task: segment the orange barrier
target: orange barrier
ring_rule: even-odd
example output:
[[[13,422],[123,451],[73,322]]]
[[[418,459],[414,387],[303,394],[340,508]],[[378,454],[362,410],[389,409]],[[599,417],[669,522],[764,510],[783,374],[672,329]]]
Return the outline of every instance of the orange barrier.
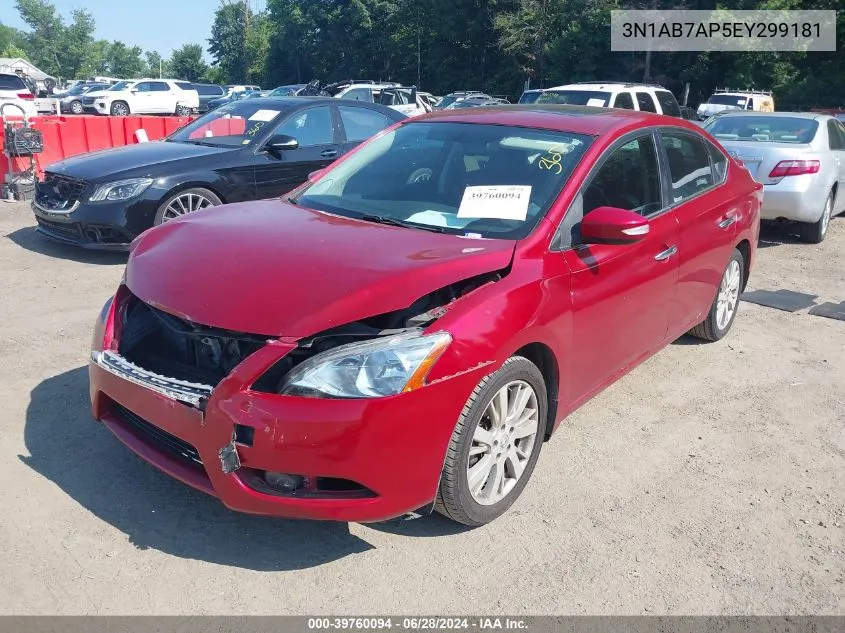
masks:
[[[43,174],[43,169],[51,164],[69,157],[89,152],[128,145],[135,143],[134,132],[140,129],[144,129],[150,141],[158,140],[167,136],[196,117],[131,116],[118,117],[91,115],[63,116],[51,115],[35,117],[30,120],[30,125],[42,132],[44,143],[44,152],[36,156],[36,164],[39,174]],[[6,156],[0,156],[0,186],[4,182],[8,166]],[[28,159],[16,159],[15,174],[28,165]],[[0,152],[2,152],[4,141],[4,134],[0,133]]]

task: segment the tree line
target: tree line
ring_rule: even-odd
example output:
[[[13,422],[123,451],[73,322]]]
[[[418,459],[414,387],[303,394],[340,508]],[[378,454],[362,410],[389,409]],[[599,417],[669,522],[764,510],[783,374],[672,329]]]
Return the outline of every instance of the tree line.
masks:
[[[84,8],[74,11],[66,25],[48,0],[16,0],[17,8],[30,31],[21,33],[0,25],[0,49],[17,48],[44,71],[67,78],[92,74],[121,76],[158,75],[160,60],[167,75],[191,81],[208,80],[220,83],[250,83],[270,87],[319,79],[325,82],[365,78],[414,84],[436,95],[459,89],[483,90],[494,95],[519,96],[527,81],[534,88],[588,80],[648,81],[665,85],[681,99],[686,84],[690,84],[690,104],[695,105],[720,86],[774,90],[777,109],[845,106],[845,74],[841,70],[845,25],[845,11],[838,11],[836,53],[707,52],[611,52],[610,47],[610,11],[616,9],[790,9],[843,9],[843,0],[433,0],[267,0],[263,11],[253,11],[249,0],[220,0],[208,41],[183,45],[168,59],[121,43],[93,39],[94,19]],[[204,48],[213,62],[204,63]]]

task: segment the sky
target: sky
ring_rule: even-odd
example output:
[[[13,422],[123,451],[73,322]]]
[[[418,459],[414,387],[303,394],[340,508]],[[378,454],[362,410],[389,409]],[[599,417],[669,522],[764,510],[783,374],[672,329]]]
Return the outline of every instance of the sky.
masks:
[[[96,24],[95,38],[99,39],[120,40],[130,45],[140,46],[144,51],[156,50],[166,59],[173,50],[187,43],[199,43],[207,48],[215,11],[220,5],[219,0],[50,0],[68,23],[72,9],[87,8],[93,16]],[[20,29],[28,30],[14,7],[14,0],[0,0],[0,22]],[[266,3],[252,0],[252,8]]]

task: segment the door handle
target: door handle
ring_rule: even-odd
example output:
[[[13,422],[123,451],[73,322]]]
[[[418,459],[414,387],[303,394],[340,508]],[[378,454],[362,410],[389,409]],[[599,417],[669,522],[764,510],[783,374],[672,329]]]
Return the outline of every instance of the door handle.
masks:
[[[676,246],[673,246],[655,255],[654,259],[657,261],[663,261],[667,260],[677,253],[678,250]]]
[[[328,149],[330,150],[326,150],[322,151],[320,155],[325,158],[333,158],[337,156],[338,155],[338,151],[333,149]]]
[[[725,229],[733,225],[737,221],[736,217],[732,216],[728,216],[722,220],[718,223],[719,228]]]

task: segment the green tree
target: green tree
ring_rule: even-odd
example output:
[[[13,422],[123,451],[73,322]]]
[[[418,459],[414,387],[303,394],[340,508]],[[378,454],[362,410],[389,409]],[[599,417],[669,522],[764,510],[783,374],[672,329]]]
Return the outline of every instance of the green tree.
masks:
[[[7,58],[20,58],[28,60],[28,58],[25,51],[14,44],[9,43],[0,52],[0,57]]]
[[[181,79],[193,82],[204,80],[208,70],[208,66],[203,59],[203,49],[201,44],[186,44],[173,52],[168,64],[169,72],[177,79]]]
[[[242,83],[246,81],[249,67],[249,63],[246,43],[247,21],[251,16],[247,2],[223,2],[216,12],[211,34],[208,51],[211,55],[215,64],[221,68],[227,81],[231,83]]]
[[[109,44],[106,54],[106,60],[109,74],[119,78],[137,78],[143,75],[147,67],[142,58],[142,49],[137,46],[128,47],[124,42],[114,41]]]
[[[26,49],[32,62],[43,71],[56,77],[71,78],[76,76],[84,66],[90,48],[93,42],[94,19],[86,9],[77,9],[72,12],[70,25],[66,25],[53,4],[45,0],[16,0],[16,7],[23,21],[31,28],[26,35]]]
[[[154,51],[147,51],[144,55],[147,68],[145,74],[150,77],[166,77],[170,75],[169,60],[164,60],[158,52]]]
[[[25,50],[26,40],[24,33],[17,29],[0,23],[0,50],[4,50],[10,46],[14,46],[20,50]]]

